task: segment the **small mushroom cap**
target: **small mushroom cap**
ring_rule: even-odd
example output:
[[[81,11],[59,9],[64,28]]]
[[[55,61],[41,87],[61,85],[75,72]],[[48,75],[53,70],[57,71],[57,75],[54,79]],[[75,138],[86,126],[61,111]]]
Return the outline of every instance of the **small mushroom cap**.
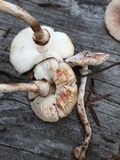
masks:
[[[95,66],[100,64],[104,62],[109,56],[109,54],[100,52],[95,53],[88,51],[83,51],[73,56],[66,59],[65,61],[71,65],[78,65],[82,66],[89,65]]]
[[[108,30],[111,35],[112,36],[116,39],[120,41],[120,0],[113,0],[108,4],[105,14],[105,23]]]
[[[72,69],[67,63],[63,62],[59,62],[54,58],[49,58],[45,60],[44,60],[37,65],[34,70],[34,75],[36,79],[44,79],[51,83],[55,85],[56,89],[54,94],[50,94],[46,97],[45,98],[38,96],[31,104],[32,108],[36,115],[41,119],[45,121],[54,122],[58,120],[60,116],[60,118],[62,118],[68,115],[72,110],[77,100],[77,91],[76,78],[74,73]]]
[[[54,57],[59,59],[66,58],[73,55],[74,53],[74,47],[72,42],[68,36],[64,33],[60,32],[56,32],[51,28],[47,26],[42,26],[42,29],[49,31],[50,35],[51,36],[49,41],[46,45],[42,46],[35,44],[32,37],[33,37],[33,32],[31,28],[28,28],[24,29],[20,32],[18,34],[14,39],[11,45],[10,56],[10,60],[16,71],[18,71],[19,74],[21,74],[30,70],[34,67],[35,64],[49,57]]]

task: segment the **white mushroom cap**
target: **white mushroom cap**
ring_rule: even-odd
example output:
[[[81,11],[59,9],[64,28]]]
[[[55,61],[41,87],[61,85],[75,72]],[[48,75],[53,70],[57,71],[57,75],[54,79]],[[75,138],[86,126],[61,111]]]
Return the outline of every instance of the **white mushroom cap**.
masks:
[[[76,102],[77,98],[77,91],[76,78],[74,73],[72,69],[67,63],[63,62],[57,62],[54,58],[50,58],[41,62],[35,67],[34,71],[34,75],[36,79],[45,79],[49,82],[55,85],[56,89],[55,93],[54,94],[50,94],[46,97],[45,98],[38,96],[31,104],[32,108],[36,115],[41,119],[45,121],[53,122],[58,120],[60,116],[60,118],[62,118],[68,115],[72,110]],[[53,74],[50,73],[54,72],[53,73]]]
[[[105,14],[105,23],[108,30],[111,35],[116,39],[120,41],[120,0],[113,0],[108,4]]]
[[[95,66],[100,64],[104,62],[109,56],[109,54],[100,52],[95,53],[93,52],[87,51],[83,51],[73,56],[66,59],[65,61],[71,65],[78,65],[82,66],[89,65]]]
[[[53,32],[55,31],[51,28],[46,26],[42,26],[42,29],[45,29],[49,31],[50,35],[51,36],[49,41],[46,45],[42,46],[35,44],[35,43],[32,38],[33,34],[33,31],[29,28],[24,29],[20,32],[18,34],[14,39],[11,45],[10,58],[10,60],[16,71],[18,71],[20,75],[21,74],[28,71],[33,68],[35,64],[44,59],[48,57],[54,57],[58,59],[66,58],[73,55],[74,53],[74,47],[72,42],[68,36],[64,33],[60,32]]]
[[[32,38],[33,34],[33,32],[31,28],[27,28],[25,29],[24,29],[17,34],[17,35],[13,40],[11,45],[10,54],[10,61],[13,66],[18,73],[21,74],[28,71],[33,68],[36,62],[37,57],[40,53],[39,54],[38,47],[40,47],[36,44],[35,43]],[[48,27],[45,28],[50,30],[48,31],[51,33],[53,32],[52,28]]]

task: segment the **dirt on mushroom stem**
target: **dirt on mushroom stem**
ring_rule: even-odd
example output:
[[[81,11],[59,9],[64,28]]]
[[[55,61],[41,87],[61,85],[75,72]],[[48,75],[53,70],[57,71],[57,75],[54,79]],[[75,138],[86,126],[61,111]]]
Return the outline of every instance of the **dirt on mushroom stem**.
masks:
[[[82,160],[85,158],[85,155],[90,142],[91,137],[92,133],[90,124],[88,120],[86,112],[85,107],[84,101],[85,89],[87,78],[88,77],[85,77],[81,78],[81,80],[79,90],[78,96],[77,105],[76,104],[78,114],[81,121],[84,127],[85,131],[85,137],[83,141],[81,141],[80,145],[75,148],[75,155],[77,159]],[[86,74],[87,70],[88,70],[88,66],[86,65],[82,67],[83,70],[81,72],[82,75]]]
[[[47,82],[43,80],[40,81],[34,81],[30,83],[18,83],[4,84],[0,84],[0,92],[13,92],[17,91],[30,92],[39,93],[37,94],[43,96],[43,97],[48,95],[50,91],[51,88],[50,83]]]
[[[85,156],[88,146],[89,145],[92,133],[91,129],[87,116],[85,109],[84,102],[85,86],[86,86],[87,76],[85,76],[83,75],[86,75],[86,71],[88,71],[88,65],[94,65],[92,66],[98,65],[104,62],[109,56],[109,54],[99,52],[95,53],[88,51],[83,51],[73,56],[66,59],[65,61],[67,62],[72,66],[78,65],[82,66],[81,75],[82,73],[83,77],[82,76],[81,81],[79,89],[77,104],[77,110],[80,117],[80,119],[84,127],[85,131],[85,137],[84,139],[79,146],[75,148],[75,155],[77,159],[82,160],[86,157]]]
[[[1,0],[0,1],[0,11],[3,11],[8,13],[22,20],[30,26],[34,32],[33,39],[35,42],[36,43],[40,45],[44,45],[48,43],[50,38],[50,35],[48,31],[44,30],[43,31],[40,25],[36,19],[27,12],[27,11],[20,7],[8,2]]]

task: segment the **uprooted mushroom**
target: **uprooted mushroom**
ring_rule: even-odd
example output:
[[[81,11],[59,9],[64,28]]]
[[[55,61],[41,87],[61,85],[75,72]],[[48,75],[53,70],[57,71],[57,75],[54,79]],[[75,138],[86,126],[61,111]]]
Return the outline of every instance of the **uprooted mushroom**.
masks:
[[[72,42],[68,35],[62,32],[55,32],[53,28],[46,26],[40,26],[36,19],[23,9],[11,3],[0,0],[0,11],[3,11],[13,15],[19,19],[21,19],[28,24],[31,28],[27,28],[20,31],[14,39],[11,45],[10,58],[11,63],[15,69],[19,74],[21,74],[30,70],[34,67],[34,65],[46,58],[51,57],[56,57],[56,58],[61,60],[62,58],[64,59],[74,54],[74,47]],[[22,52],[22,57],[21,55]]]
[[[26,83],[6,84],[0,84],[0,92],[24,91],[29,92],[29,98],[30,100],[34,100],[31,104],[31,106],[33,110],[36,115],[37,116],[44,121],[54,122],[58,120],[60,116],[60,118],[66,117],[72,110],[76,102],[77,98],[77,91],[76,78],[74,73],[72,69],[67,63],[63,62],[59,62],[54,58],[49,58],[45,60],[44,60],[36,65],[34,69],[34,75],[37,80],[38,81],[34,81],[31,83]]]
[[[72,110],[76,102],[77,98],[77,91],[76,78],[72,69],[67,63],[63,62],[59,62],[59,64],[54,58],[50,58],[48,59],[43,61],[38,64],[34,69],[34,75],[37,80],[41,79],[45,79],[52,84],[54,83],[56,89],[54,94],[51,94],[46,97],[44,97],[38,96],[31,104],[33,110],[38,117],[45,121],[52,121],[56,121],[60,118],[58,117],[62,118],[68,115]]]
[[[85,138],[78,147],[75,148],[75,155],[77,159],[82,160],[86,157],[85,156],[88,146],[89,145],[92,133],[89,121],[88,120],[87,115],[85,110],[84,101],[85,89],[87,78],[87,76],[86,76],[82,78],[81,79],[79,90],[77,104],[77,110],[81,121],[84,127],[85,131]],[[81,71],[80,69],[81,75],[86,75],[88,71],[88,65],[90,65],[95,66],[100,64],[104,62],[109,56],[109,54],[99,52],[97,53],[93,53],[89,51],[83,51],[73,56],[66,59],[65,61],[69,63],[72,66],[78,65],[82,66],[82,67]]]

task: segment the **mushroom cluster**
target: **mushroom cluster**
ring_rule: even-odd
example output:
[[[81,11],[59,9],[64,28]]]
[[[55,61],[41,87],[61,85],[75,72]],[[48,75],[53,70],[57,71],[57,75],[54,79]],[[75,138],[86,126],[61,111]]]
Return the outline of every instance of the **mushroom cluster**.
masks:
[[[89,144],[92,132],[86,113],[84,105],[85,85],[86,87],[87,76],[81,78],[80,88],[77,89],[76,81],[76,77],[71,67],[76,65],[80,65],[82,67],[81,71],[81,75],[85,75],[88,71],[88,65],[98,65],[104,62],[109,56],[108,54],[104,53],[93,53],[89,51],[83,51],[75,55],[74,54],[74,47],[72,42],[70,38],[65,33],[59,32],[55,32],[53,28],[46,26],[40,26],[36,19],[23,9],[17,6],[7,2],[0,0],[0,10],[6,12],[15,16],[21,19],[29,25],[29,27],[22,30],[16,36],[13,40],[11,45],[10,56],[10,61],[16,71],[20,74],[22,74],[33,69],[33,72],[35,80],[30,83],[22,83],[4,84],[0,84],[0,92],[4,92],[23,91],[28,92],[28,96],[29,100],[32,100],[31,105],[32,109],[37,116],[44,121],[51,122],[55,122],[71,113],[71,112],[77,101],[77,110],[80,117],[82,123],[85,129],[85,138],[80,146],[76,147],[75,151],[75,155],[77,159],[82,160],[85,158],[85,154]],[[118,1],[114,0],[112,1]]]

